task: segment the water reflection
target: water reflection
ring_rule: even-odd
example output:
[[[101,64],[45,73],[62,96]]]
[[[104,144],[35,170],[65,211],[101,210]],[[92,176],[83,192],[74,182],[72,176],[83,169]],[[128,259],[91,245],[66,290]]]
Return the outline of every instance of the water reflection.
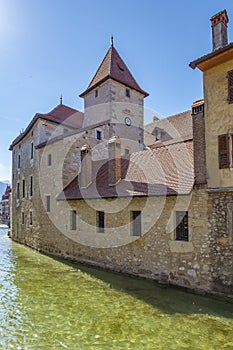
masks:
[[[199,349],[233,349],[233,304],[223,302],[175,290],[158,288],[154,282],[135,279],[87,267],[63,263],[58,260],[41,255],[27,248],[11,242],[5,233],[0,233],[0,258],[1,264],[0,287],[0,323],[1,327],[0,344],[3,349],[79,349],[83,350],[98,349]]]

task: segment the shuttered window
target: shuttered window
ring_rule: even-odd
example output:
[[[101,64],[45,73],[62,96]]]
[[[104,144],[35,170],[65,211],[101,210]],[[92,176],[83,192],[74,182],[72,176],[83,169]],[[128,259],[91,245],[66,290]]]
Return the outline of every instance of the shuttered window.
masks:
[[[219,162],[219,169],[228,168],[230,164],[229,160],[229,138],[228,134],[218,135],[218,144]]]
[[[232,70],[228,72],[228,101],[229,103],[233,103],[233,70]]]
[[[188,212],[186,211],[177,211],[176,214],[176,240],[183,241],[188,241],[189,239],[188,220]]]

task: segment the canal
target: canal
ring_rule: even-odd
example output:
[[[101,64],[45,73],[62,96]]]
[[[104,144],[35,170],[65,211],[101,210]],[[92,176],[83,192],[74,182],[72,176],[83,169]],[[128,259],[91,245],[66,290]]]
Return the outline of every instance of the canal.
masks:
[[[160,288],[154,282],[132,278],[88,267],[68,264],[40,254],[26,247],[16,244],[9,239],[6,232],[0,229],[0,349],[54,349],[95,350],[113,349],[132,350],[154,349],[159,350],[185,349],[194,350],[233,349],[233,304],[169,288]]]

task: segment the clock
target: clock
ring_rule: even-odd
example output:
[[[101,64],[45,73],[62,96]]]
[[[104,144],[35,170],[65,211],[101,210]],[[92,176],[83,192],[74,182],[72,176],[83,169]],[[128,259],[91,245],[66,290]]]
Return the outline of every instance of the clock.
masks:
[[[131,125],[131,119],[129,117],[125,117],[125,124],[129,126]]]

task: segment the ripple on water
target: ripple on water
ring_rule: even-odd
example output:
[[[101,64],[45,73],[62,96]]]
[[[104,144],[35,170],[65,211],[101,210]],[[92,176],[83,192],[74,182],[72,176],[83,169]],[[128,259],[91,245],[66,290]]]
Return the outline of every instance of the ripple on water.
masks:
[[[232,335],[233,331],[233,305],[219,301],[170,289],[161,289],[153,282],[141,280],[82,266],[75,266],[61,262],[39,254],[29,249],[11,242],[5,235],[0,244],[1,267],[0,272],[0,344],[3,349],[78,349],[85,350],[134,349],[165,349],[169,350],[178,349],[210,350],[217,349],[233,349]]]

